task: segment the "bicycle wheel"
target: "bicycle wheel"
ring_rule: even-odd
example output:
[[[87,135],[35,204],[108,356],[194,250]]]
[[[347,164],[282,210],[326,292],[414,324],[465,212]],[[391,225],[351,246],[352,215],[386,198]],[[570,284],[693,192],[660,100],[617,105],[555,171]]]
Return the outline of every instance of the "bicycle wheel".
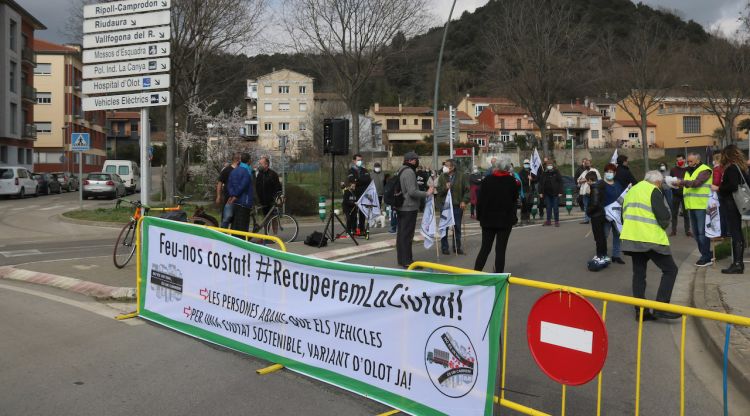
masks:
[[[297,222],[293,217],[287,214],[277,215],[271,218],[265,227],[265,235],[276,236],[286,243],[292,242],[296,239],[299,229]]]
[[[113,257],[114,265],[118,268],[122,268],[126,266],[133,256],[136,250],[135,239],[135,228],[136,224],[135,221],[131,221],[123,227],[116,241],[113,252]]]

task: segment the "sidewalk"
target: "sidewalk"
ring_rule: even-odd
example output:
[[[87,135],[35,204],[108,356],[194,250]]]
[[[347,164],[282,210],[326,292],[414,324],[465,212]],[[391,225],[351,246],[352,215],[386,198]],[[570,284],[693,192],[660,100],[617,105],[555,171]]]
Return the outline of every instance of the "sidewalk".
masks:
[[[750,317],[750,267],[746,268],[745,274],[737,275],[731,275],[721,274],[720,270],[729,266],[731,258],[717,262],[713,267],[696,268],[692,291],[693,306],[702,309]],[[745,327],[731,326],[728,363],[728,374],[745,395],[750,396],[750,328]],[[722,366],[726,331],[726,324],[705,319],[696,319],[699,332],[705,344],[720,366]],[[695,260],[698,256],[691,256],[683,263],[683,267],[693,267],[690,260]]]

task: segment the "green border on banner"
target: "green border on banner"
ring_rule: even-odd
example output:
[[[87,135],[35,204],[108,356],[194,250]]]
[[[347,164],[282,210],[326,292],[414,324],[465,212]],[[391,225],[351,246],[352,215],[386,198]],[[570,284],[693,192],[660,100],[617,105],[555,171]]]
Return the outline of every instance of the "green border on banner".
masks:
[[[276,250],[213,230],[195,225],[152,217],[146,217],[142,220],[141,249],[140,316],[191,336],[275,363],[281,364],[290,369],[412,414],[425,415],[443,415],[445,414],[424,404],[338,373],[284,357],[217,334],[199,327],[174,320],[144,308],[147,291],[148,251],[148,230],[151,225],[220,241],[256,253],[308,266],[359,273],[376,273],[382,275],[422,280],[435,283],[465,286],[495,286],[495,304],[486,337],[489,337],[489,361],[485,415],[492,415],[493,411],[500,337],[502,322],[503,305],[509,274],[463,274],[459,275],[418,271],[410,271],[336,262]]]

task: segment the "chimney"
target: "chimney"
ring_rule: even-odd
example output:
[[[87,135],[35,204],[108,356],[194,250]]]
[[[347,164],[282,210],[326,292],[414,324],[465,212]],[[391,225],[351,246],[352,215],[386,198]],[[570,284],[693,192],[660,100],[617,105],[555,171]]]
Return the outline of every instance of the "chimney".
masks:
[[[399,102],[399,113],[403,112],[402,111],[402,104],[403,103]]]
[[[379,104],[380,103],[376,102],[374,104],[374,112],[379,112]]]

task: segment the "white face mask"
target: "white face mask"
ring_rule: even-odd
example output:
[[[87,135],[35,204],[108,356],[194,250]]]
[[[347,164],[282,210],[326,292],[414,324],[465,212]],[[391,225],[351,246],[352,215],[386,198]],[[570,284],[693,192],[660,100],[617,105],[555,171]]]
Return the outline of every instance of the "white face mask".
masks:
[[[553,168],[553,166],[551,165],[547,165],[546,167],[548,171],[551,171]]]
[[[525,164],[523,165],[525,169],[530,169],[530,164]]]
[[[357,160],[355,163],[357,167],[361,167],[363,163],[362,164],[362,160]]]
[[[379,173],[381,170],[381,168],[377,167],[375,167],[374,170],[374,172]]]
[[[443,166],[442,168],[442,172],[447,174],[448,172],[449,174],[449,168],[447,166]]]

